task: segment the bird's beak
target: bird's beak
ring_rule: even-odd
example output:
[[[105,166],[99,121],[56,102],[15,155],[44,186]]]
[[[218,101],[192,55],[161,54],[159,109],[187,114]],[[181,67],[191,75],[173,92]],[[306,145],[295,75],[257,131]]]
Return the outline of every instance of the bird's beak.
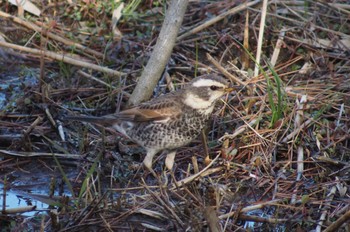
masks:
[[[226,88],[224,91],[227,93],[231,92],[237,89],[234,87],[228,87],[230,88]]]

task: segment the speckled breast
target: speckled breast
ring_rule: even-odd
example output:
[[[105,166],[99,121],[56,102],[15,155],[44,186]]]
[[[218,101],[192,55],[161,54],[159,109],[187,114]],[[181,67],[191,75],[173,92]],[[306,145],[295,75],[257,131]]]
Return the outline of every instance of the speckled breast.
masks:
[[[201,114],[193,110],[189,112],[173,118],[166,122],[158,122],[150,123],[148,122],[139,124],[128,131],[129,137],[144,147],[149,148],[161,150],[168,149],[174,149],[186,145],[194,139],[198,137],[201,131],[207,123],[209,119],[210,115]]]

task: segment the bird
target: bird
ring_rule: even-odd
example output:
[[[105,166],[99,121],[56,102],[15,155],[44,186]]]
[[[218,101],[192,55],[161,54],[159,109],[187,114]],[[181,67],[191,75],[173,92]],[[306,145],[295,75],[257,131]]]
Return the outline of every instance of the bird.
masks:
[[[198,137],[210,119],[217,101],[224,95],[234,90],[226,79],[219,75],[215,74],[206,74],[193,79],[181,89],[160,96],[139,104],[131,108],[116,113],[98,117],[88,116],[67,116],[66,119],[71,120],[82,121],[97,124],[114,129],[139,145],[146,150],[146,155],[143,161],[144,166],[155,176],[152,166],[154,156],[163,151],[168,151],[165,161],[165,166],[171,171],[173,167],[177,148],[183,147]]]

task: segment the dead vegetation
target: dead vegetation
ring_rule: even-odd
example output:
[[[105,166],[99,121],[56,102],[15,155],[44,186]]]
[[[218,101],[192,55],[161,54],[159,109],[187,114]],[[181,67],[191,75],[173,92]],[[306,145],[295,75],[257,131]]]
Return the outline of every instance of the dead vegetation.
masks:
[[[218,108],[208,129],[207,141],[211,158],[206,157],[206,148],[199,139],[178,152],[174,172],[176,181],[168,174],[163,176],[164,156],[158,156],[154,170],[163,177],[161,184],[145,171],[141,164],[144,154],[113,130],[92,125],[62,121],[64,115],[76,113],[94,115],[112,113],[124,107],[155,44],[164,15],[164,2],[147,1],[135,6],[135,1],[125,4],[122,15],[113,31],[111,16],[117,7],[103,1],[79,1],[75,4],[63,1],[46,5],[33,0],[43,10],[40,18],[25,14],[26,19],[16,16],[17,8],[7,3],[0,6],[1,35],[3,39],[0,43],[1,92],[5,99],[1,102],[0,129],[1,179],[4,185],[3,192],[19,187],[13,181],[21,172],[37,178],[35,169],[40,169],[40,176],[46,176],[46,201],[52,205],[46,213],[38,212],[33,218],[13,217],[3,206],[2,216],[8,229],[17,230],[29,225],[33,230],[52,231],[265,231],[348,231],[349,208],[350,106],[350,5],[345,1],[272,1],[264,8],[262,2],[256,1],[244,10],[245,6],[239,1],[190,1],[174,50],[154,96],[176,89],[196,75],[212,72],[222,73],[235,84],[241,86],[240,90],[228,96]],[[63,186],[59,196],[51,190]],[[20,80],[12,83],[14,75]],[[254,64],[258,59],[261,67]],[[259,43],[259,32],[263,32]],[[265,18],[265,24],[259,24]]]

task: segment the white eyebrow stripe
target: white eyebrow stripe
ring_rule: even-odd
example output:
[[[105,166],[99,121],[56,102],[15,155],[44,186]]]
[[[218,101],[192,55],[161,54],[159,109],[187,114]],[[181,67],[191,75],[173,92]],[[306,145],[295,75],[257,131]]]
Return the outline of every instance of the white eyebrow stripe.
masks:
[[[226,87],[225,85],[219,82],[213,80],[207,79],[200,79],[196,81],[192,84],[195,87],[202,87],[211,86],[213,85],[223,87],[223,88]]]

